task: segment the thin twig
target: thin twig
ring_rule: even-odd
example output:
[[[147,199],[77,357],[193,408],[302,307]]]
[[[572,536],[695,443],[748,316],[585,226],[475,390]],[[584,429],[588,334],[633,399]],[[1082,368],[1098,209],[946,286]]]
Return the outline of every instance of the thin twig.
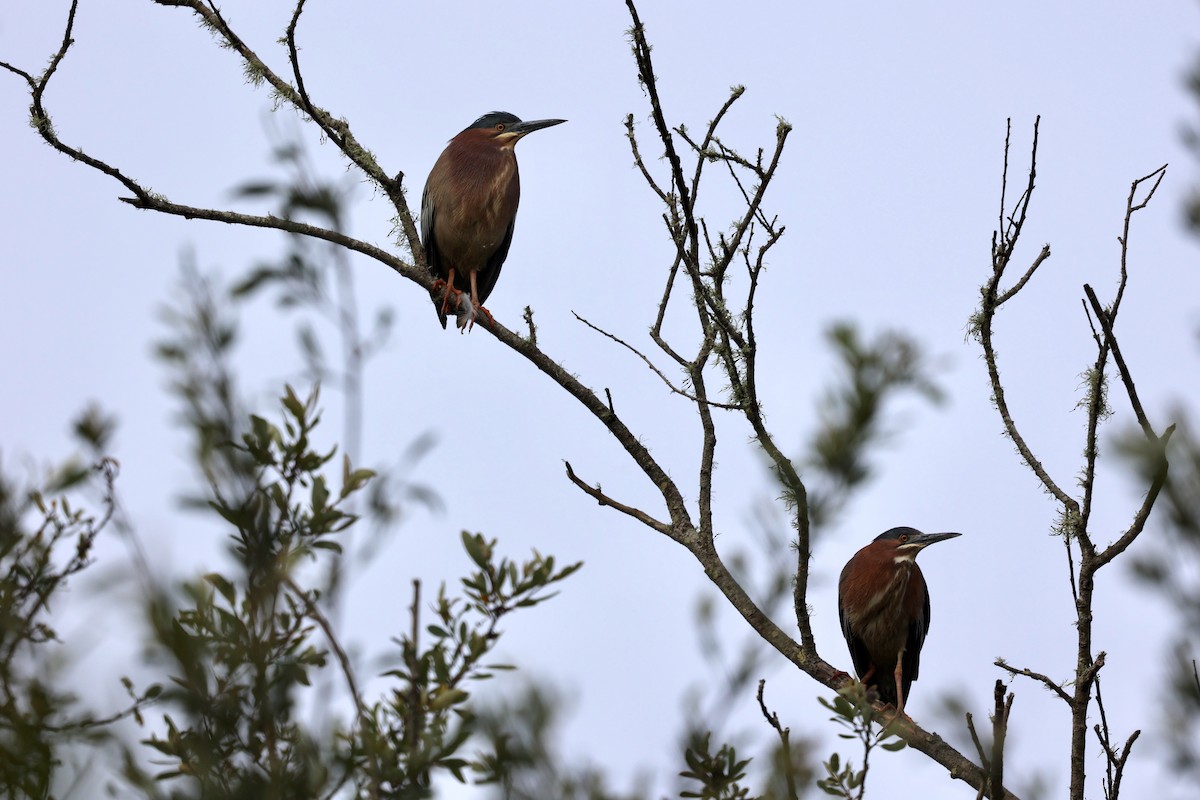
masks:
[[[973,745],[975,748],[984,772],[987,773],[990,771],[990,761],[988,757],[987,748],[985,748],[975,726],[973,716],[971,712],[966,712],[965,717],[969,734]],[[981,798],[983,795],[985,785],[981,784],[979,791]]]
[[[354,670],[348,655],[342,646],[330,623],[312,599],[309,592],[302,589],[296,584],[291,576],[286,574],[282,575],[283,583],[304,605],[307,613],[318,625],[324,634],[327,642],[337,658],[348,688],[352,696],[359,721],[365,735],[372,729],[373,725],[370,712],[365,703],[360,692]],[[382,772],[377,753],[370,747],[371,752],[373,795],[378,796],[379,782]]]
[[[1102,697],[1100,682],[1096,681],[1096,702],[1100,714],[1101,722],[1093,727],[1098,741],[1105,754],[1106,764],[1106,772],[1103,786],[1106,800],[1118,800],[1120,787],[1126,763],[1134,743],[1140,735],[1141,730],[1135,730],[1126,741],[1120,754],[1112,747],[1110,730]]]
[[[1051,254],[1050,244],[1044,244],[1042,249],[1026,271],[1016,283],[1009,289],[999,296],[996,302],[997,307],[1003,304],[1008,300],[1019,292],[1027,284],[1041,264],[1049,258]]]
[[[1023,228],[1035,186],[1040,116],[1034,122],[1028,182],[1012,213],[1007,213],[1006,202],[1011,126],[1010,119],[1005,140],[1000,213],[1000,227],[993,234],[992,257],[992,275],[983,290],[983,297],[978,315],[978,335],[983,349],[994,401],[999,412],[1007,435],[1017,448],[1024,462],[1038,478],[1046,490],[1061,504],[1078,513],[1078,503],[1055,482],[1027,443],[1017,427],[1008,406],[1004,387],[1000,379],[997,356],[993,342],[993,322],[1000,305],[1000,298],[1009,299],[1016,294],[1011,290],[1001,294],[999,285],[1009,264]]]
[[[765,679],[760,679],[757,691],[757,700],[761,711],[768,724],[776,731],[781,743],[781,750],[784,767],[784,774],[788,796],[792,800],[798,800],[798,796],[792,760],[792,753],[790,745],[790,728],[786,728],[781,725],[777,714],[769,711],[764,700]]]
[[[1143,530],[1155,503],[1167,479],[1169,463],[1165,455],[1167,444],[1177,428],[1172,423],[1156,441],[1159,454],[1159,462],[1158,467],[1141,505],[1128,529],[1116,540],[1095,557],[1095,568],[1106,565],[1128,548]]]
[[[570,481],[598,502],[602,506],[609,506],[636,519],[652,529],[669,536],[683,545],[688,543],[678,537],[671,525],[655,519],[643,511],[615,500],[604,493],[598,485],[594,487],[584,481],[577,476],[569,462],[564,461],[567,476]]]
[[[626,136],[630,144],[635,163],[647,184],[665,205],[670,203],[667,195],[659,186],[647,168],[641,155],[638,146],[634,124],[634,115],[631,113],[626,116],[625,122],[626,130]]]
[[[572,311],[573,316],[580,322],[594,331],[602,335],[628,350],[642,360],[649,369],[661,379],[671,392],[678,394],[693,402],[701,402],[696,396],[674,385],[670,380],[646,355],[630,344],[616,335],[597,326],[576,312]],[[736,404],[725,403],[709,400],[705,400],[709,405],[726,410],[740,410],[740,406]]]
[[[1024,668],[1016,668],[999,659],[993,663],[997,666],[1014,675],[1026,677],[1042,683],[1057,695],[1065,702],[1069,704],[1072,702],[1072,698],[1062,689],[1060,685],[1047,676],[1043,674]]]
[[[537,343],[537,330],[534,321],[534,313],[531,306],[526,305],[523,312],[523,319],[527,325],[528,333],[527,339],[532,346],[536,347]]]
[[[1120,267],[1120,280],[1117,293],[1112,307],[1111,316],[1115,318],[1120,306],[1127,280],[1127,265],[1129,242],[1129,236],[1133,214],[1145,208],[1153,197],[1165,176],[1168,165],[1165,164],[1147,175],[1132,181],[1127,201],[1123,224],[1123,230],[1119,240],[1121,246]],[[1151,179],[1155,181],[1141,202],[1136,202],[1136,196],[1140,186]]]

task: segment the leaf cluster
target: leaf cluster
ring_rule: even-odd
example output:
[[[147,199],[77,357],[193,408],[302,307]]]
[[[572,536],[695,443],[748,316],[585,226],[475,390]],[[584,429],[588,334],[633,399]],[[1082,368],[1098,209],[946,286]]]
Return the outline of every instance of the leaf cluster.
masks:
[[[827,794],[852,800],[861,800],[864,795],[871,751],[877,746],[892,752],[903,750],[907,743],[898,738],[894,725],[896,721],[895,712],[884,712],[876,709],[870,691],[861,683],[853,680],[834,699],[818,698],[820,703],[834,714],[829,719],[846,730],[838,738],[858,741],[862,747],[862,767],[856,769],[851,761],[844,761],[835,751],[824,764],[827,775],[816,782],[817,787]]]
[[[441,585],[432,607],[434,622],[420,628],[419,584],[415,587],[411,632],[395,640],[400,652],[397,666],[384,674],[400,681],[375,710],[376,718],[390,720],[380,731],[381,740],[407,757],[407,780],[422,786],[428,785],[428,773],[435,769],[445,769],[464,782],[468,766],[480,782],[494,782],[505,769],[504,759],[495,753],[485,753],[472,760],[457,754],[474,729],[475,716],[469,707],[468,683],[490,679],[496,671],[515,669],[507,664],[484,663],[502,635],[498,625],[501,618],[517,609],[532,607],[552,597],[544,590],[579,570],[581,562],[556,569],[555,558],[534,553],[530,560],[519,563],[497,555],[497,540],[463,531],[462,540],[465,552],[477,568],[461,580],[462,596],[453,596]],[[422,632],[429,638],[425,645]]]
[[[684,779],[695,782],[698,786],[681,792],[679,797],[706,800],[746,800],[750,797],[749,789],[740,784],[746,777],[746,769],[752,759],[740,759],[733,745],[724,743],[714,754],[711,750],[709,734],[696,738],[686,750],[684,756],[688,769],[679,773]]]
[[[113,508],[112,483],[117,472],[116,462],[103,461],[95,472],[104,475],[104,510],[99,516],[72,502],[66,493],[49,500],[41,491],[22,492],[15,483],[0,474],[0,788],[34,798],[48,793],[64,749],[72,740],[98,738],[104,722],[77,708],[76,697],[55,683],[56,645],[61,643],[51,617],[52,601],[74,577],[90,566],[96,537],[110,522]],[[80,485],[90,473],[71,460],[55,471],[47,487],[59,491]],[[134,696],[133,711],[146,698]]]
[[[398,647],[381,677],[388,680],[377,700],[364,697],[356,670],[323,610],[321,590],[306,586],[305,562],[342,557],[339,539],[359,518],[343,508],[374,478],[371,470],[355,469],[343,458],[340,487],[331,488],[325,472],[335,453],[315,450],[311,441],[320,417],[315,390],[303,400],[288,386],[278,424],[254,414],[238,448],[254,466],[253,489],[236,503],[215,490],[209,504],[231,530],[233,567],[184,584],[175,597],[162,590],[152,603],[153,653],[168,664],[171,684],[162,692],[163,722],[143,741],[166,767],[151,774],[132,751],[127,751],[125,777],[153,797],[169,784],[172,797],[318,797],[350,791],[357,797],[429,797],[435,774],[443,772],[468,781],[468,770],[485,782],[499,767],[494,753],[471,759],[463,751],[474,730],[469,686],[508,666],[484,662],[500,638],[499,620],[512,612],[537,605],[552,596],[546,589],[577,571],[579,563],[558,567],[554,558],[536,553],[523,563],[500,556],[495,540],[464,532],[462,544],[475,569],[462,579],[461,595],[441,587],[431,608],[435,620],[422,628],[420,584],[415,582],[410,629],[394,639]],[[314,688],[335,663],[353,706],[323,710],[331,717],[323,725],[308,719]]]

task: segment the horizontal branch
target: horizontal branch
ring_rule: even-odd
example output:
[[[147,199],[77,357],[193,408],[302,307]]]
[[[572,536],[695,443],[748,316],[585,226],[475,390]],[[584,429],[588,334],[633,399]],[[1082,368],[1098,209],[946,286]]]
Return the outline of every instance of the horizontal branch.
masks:
[[[1032,671],[1026,668],[1016,668],[1011,666],[1001,659],[997,659],[993,664],[1015,676],[1021,676],[1029,678],[1043,684],[1069,705],[1072,703],[1072,698],[1062,689],[1060,685],[1044,674]]]
[[[190,206],[174,203],[156,195],[145,197],[122,197],[118,199],[138,209],[154,211],[187,219],[200,219],[250,227],[268,228],[311,237],[329,242],[366,255],[389,267],[402,276],[419,284],[428,290],[432,290],[433,278],[429,272],[406,262],[392,253],[377,246],[333,230],[273,215],[253,215],[230,211]]]

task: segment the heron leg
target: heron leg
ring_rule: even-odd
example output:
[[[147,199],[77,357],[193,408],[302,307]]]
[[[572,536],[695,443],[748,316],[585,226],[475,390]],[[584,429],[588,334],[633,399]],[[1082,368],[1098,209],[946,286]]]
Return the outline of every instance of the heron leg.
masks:
[[[457,309],[458,305],[458,298],[463,292],[454,288],[454,283],[456,270],[452,266],[448,271],[448,275],[447,280],[437,279],[434,284],[434,292],[438,291],[444,283],[445,289],[445,293],[442,300],[441,313],[444,316],[448,315],[450,307],[450,299],[452,295],[455,297],[454,308]]]
[[[908,717],[904,712],[905,697],[904,699],[902,680],[903,676],[902,657],[903,652],[901,652],[901,657],[898,657],[896,666],[894,672],[894,676],[897,700],[897,716]]]
[[[468,331],[472,329],[478,312],[482,312],[487,318],[490,323],[494,323],[494,319],[490,311],[483,307],[479,300],[477,286],[477,270],[471,270],[469,274],[470,286],[470,291],[472,309],[467,329]]]

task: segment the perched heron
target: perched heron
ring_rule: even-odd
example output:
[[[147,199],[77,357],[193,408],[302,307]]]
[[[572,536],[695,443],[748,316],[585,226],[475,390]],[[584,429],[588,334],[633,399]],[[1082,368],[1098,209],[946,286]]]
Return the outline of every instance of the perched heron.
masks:
[[[559,119],[524,121],[507,112],[490,112],[451,139],[428,175],[422,199],[422,237],[429,269],[435,277],[435,301],[442,327],[446,326],[447,313],[453,312],[458,318],[458,328],[473,324],[480,311],[490,320],[492,315],[481,305],[493,290],[511,243],[520,195],[518,166],[514,149],[517,142],[528,133],[565,122]],[[438,299],[436,293],[444,288],[444,294]]]
[[[926,534],[909,527],[897,527],[887,531],[859,551],[847,563],[840,574],[838,598],[839,617],[856,672],[863,683],[876,690],[881,701],[892,705],[902,714],[911,683],[918,678],[920,653],[930,624],[930,602],[926,582],[915,560],[920,551],[931,544],[962,535],[954,532]]]

